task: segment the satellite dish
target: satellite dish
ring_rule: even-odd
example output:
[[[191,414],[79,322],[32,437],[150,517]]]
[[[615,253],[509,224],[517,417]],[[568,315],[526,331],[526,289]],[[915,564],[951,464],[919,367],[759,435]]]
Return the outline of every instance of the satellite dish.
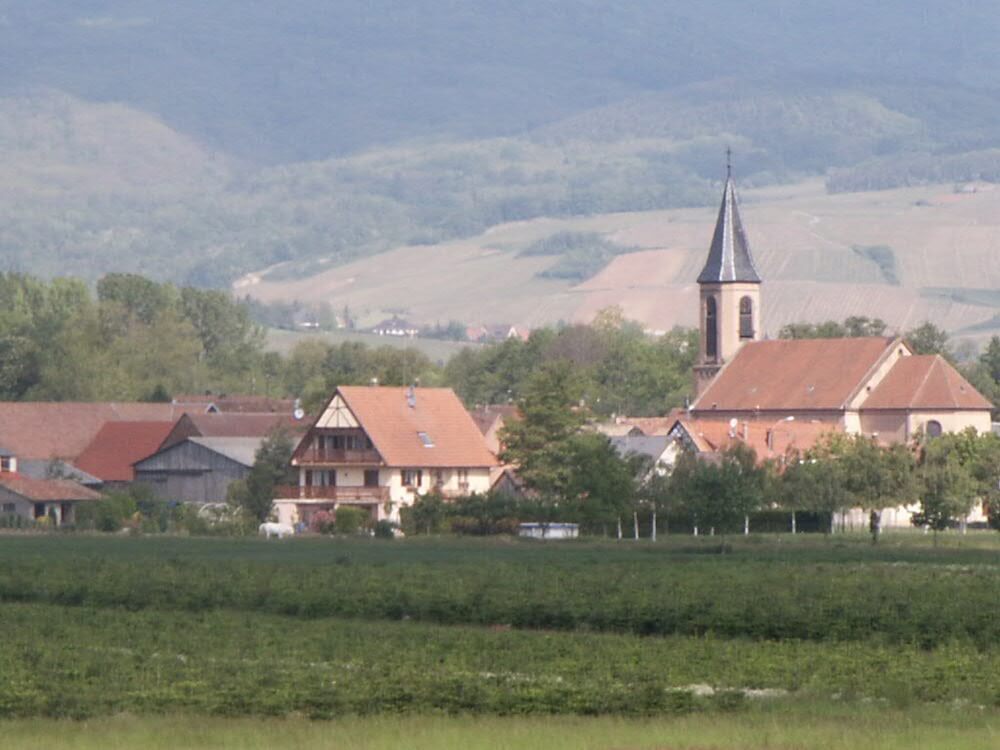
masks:
[[[302,420],[305,415],[304,410],[300,407],[293,410],[293,415],[296,420]]]
[[[735,429],[738,427],[738,422],[737,418],[734,417],[729,420],[729,424],[730,428]]]

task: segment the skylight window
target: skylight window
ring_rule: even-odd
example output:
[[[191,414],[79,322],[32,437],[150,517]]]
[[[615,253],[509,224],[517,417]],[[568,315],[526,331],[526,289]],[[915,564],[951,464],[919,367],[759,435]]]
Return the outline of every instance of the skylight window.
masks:
[[[428,448],[434,447],[434,443],[433,441],[427,432],[419,431],[417,434],[424,446]]]

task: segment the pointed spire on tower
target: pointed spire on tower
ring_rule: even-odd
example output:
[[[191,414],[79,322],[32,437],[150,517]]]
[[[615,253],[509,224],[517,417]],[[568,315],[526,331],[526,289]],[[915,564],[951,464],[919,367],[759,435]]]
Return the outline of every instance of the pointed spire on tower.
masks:
[[[726,155],[726,163],[727,175],[722,200],[710,249],[706,263],[697,279],[698,283],[742,282],[761,283],[755,266],[748,241],[741,221],[731,168],[731,151],[727,146]]]

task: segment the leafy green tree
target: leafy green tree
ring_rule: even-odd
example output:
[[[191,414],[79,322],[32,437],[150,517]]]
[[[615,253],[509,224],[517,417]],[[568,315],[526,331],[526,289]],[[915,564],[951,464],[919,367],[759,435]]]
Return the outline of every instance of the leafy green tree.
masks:
[[[975,499],[976,483],[968,466],[964,465],[957,454],[953,452],[925,461],[919,470],[921,510],[913,517],[914,524],[931,528],[934,534],[934,542],[936,546],[938,532],[946,529],[969,514]]]
[[[917,327],[906,332],[905,339],[916,354],[939,354],[950,360],[954,358],[951,349],[947,332],[928,321]]]
[[[812,451],[803,456],[793,455],[789,460],[784,471],[780,476],[780,501],[782,506],[794,514],[798,511],[807,511],[830,515],[830,523],[826,530],[831,533],[836,514],[845,510],[850,506],[851,498],[846,488],[843,463],[826,454],[820,445],[817,450]]]
[[[361,508],[345,505],[340,505],[335,512],[335,526],[337,534],[350,535],[354,535],[360,532],[368,519],[368,513]]]
[[[432,492],[417,498],[412,505],[401,509],[401,515],[404,523],[404,527],[409,533],[424,534],[438,533],[442,530],[447,514],[447,508],[443,499],[440,494]]]
[[[292,481],[289,465],[293,448],[292,442],[288,435],[282,432],[276,432],[262,442],[255,455],[255,461],[246,478],[232,483],[229,489],[229,502],[258,523],[265,521],[271,512],[275,495],[275,489],[278,485]]]
[[[40,380],[40,365],[41,353],[37,344],[30,338],[23,335],[10,334],[0,336],[0,400],[21,400]]]
[[[717,458],[703,459],[686,450],[679,456],[672,475],[671,490],[679,497],[699,528],[715,528],[722,533],[762,506],[767,478],[766,468],[757,464],[754,450],[741,444],[736,444],[719,454]]]
[[[1000,336],[993,335],[990,339],[985,349],[980,355],[979,360],[986,368],[989,375],[995,383],[1000,383]]]
[[[98,301],[108,308],[113,302],[128,316],[133,317],[142,323],[149,325],[168,307],[173,304],[176,293],[169,285],[161,285],[142,276],[128,273],[108,273],[97,282],[97,293]]]
[[[519,475],[527,487],[545,496],[565,499],[568,495],[572,470],[571,457],[573,449],[572,440],[585,421],[585,412],[579,408],[580,385],[569,362],[555,362],[541,368],[528,381],[523,398],[519,402],[521,418],[508,421],[500,431],[500,441],[505,447],[500,459],[518,466]]]
[[[593,528],[597,526],[618,521],[623,517],[632,513],[636,497],[636,474],[634,462],[622,459],[618,454],[606,436],[595,433],[574,434],[566,443],[569,473],[564,495],[575,505],[583,522]]]
[[[870,512],[872,520],[872,541],[877,543],[880,533],[881,510],[890,505],[909,503],[914,497],[916,488],[914,481],[914,457],[906,445],[898,444],[887,447],[880,446],[874,439],[860,435],[844,436],[832,436],[828,444],[831,456],[841,463],[844,479],[844,486],[855,504]]]

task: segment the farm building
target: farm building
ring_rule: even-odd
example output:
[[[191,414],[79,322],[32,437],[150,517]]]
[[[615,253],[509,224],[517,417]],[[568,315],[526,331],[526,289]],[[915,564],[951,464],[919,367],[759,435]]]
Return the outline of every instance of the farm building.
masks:
[[[151,455],[157,451],[174,425],[170,421],[160,422],[137,421],[133,422],[108,422],[98,432],[94,439],[73,463],[76,468],[100,479],[105,486],[130,484],[134,479],[133,463]]]
[[[518,418],[518,407],[512,404],[502,404],[498,405],[488,405],[471,410],[470,414],[483,435],[489,450],[496,455],[500,454],[501,448],[499,433],[506,421]]]
[[[298,419],[290,412],[283,413],[188,413],[179,418],[162,442],[161,448],[169,447],[191,437],[220,437],[263,438],[277,431],[283,431],[294,437],[302,434],[308,427],[308,422]]]
[[[178,395],[173,400],[173,404],[183,408],[193,414],[284,414],[291,415],[295,408],[295,403],[294,399],[273,398],[265,396],[247,395],[207,394],[200,394]]]
[[[342,386],[335,391],[327,405],[295,449],[290,465],[298,472],[298,485],[279,488],[275,503],[281,523],[307,522],[316,510],[333,511],[340,505],[352,505],[367,510],[373,520],[398,520],[399,507],[412,504],[418,496],[432,491],[451,497],[490,490],[490,472],[498,463],[477,426],[452,389]]]
[[[167,500],[200,504],[226,501],[229,484],[246,476],[253,465],[256,452],[264,438],[229,437],[217,438],[191,437],[160,450],[134,464],[135,481],[149,486],[157,497]]]
[[[0,402],[0,444],[12,451],[21,459],[36,459],[40,460],[59,459],[72,462],[85,450],[105,424],[109,422],[152,421],[174,421],[186,412],[182,406],[163,403],[123,402]]]
[[[29,477],[20,472],[17,457],[10,451],[0,448],[0,515],[19,517],[32,520],[47,519],[54,527],[75,523],[77,504],[99,500],[100,494],[74,481],[66,479],[41,479]]]

